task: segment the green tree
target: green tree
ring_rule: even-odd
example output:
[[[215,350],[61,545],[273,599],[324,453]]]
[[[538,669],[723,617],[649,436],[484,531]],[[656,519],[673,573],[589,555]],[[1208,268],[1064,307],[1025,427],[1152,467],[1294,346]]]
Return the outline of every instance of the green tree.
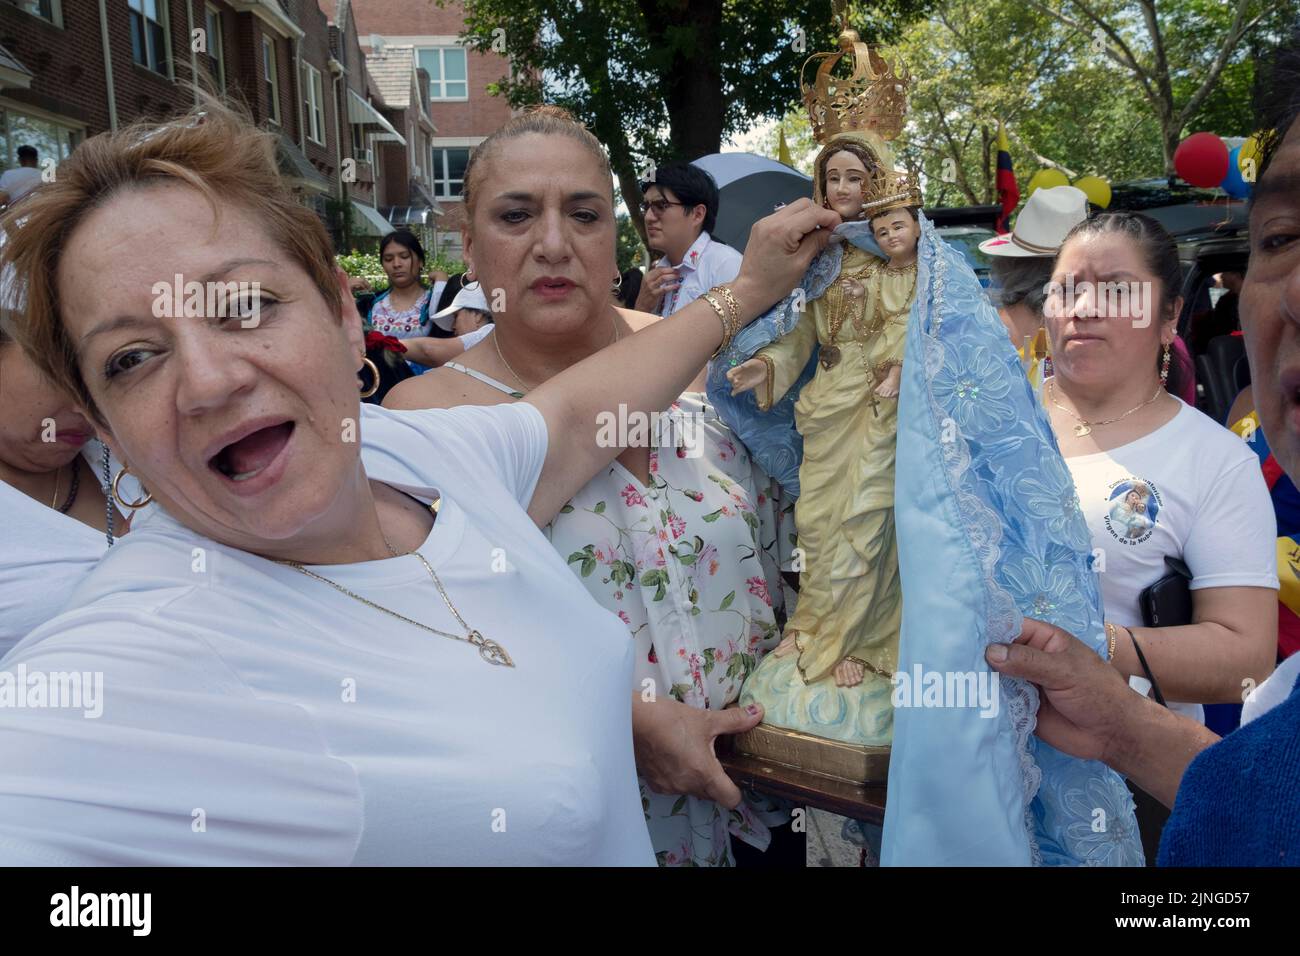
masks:
[[[1152,112],[1159,129],[1165,175],[1172,175],[1174,150],[1194,119],[1202,117],[1227,69],[1232,89],[1240,89],[1243,69],[1229,70],[1235,64],[1241,64],[1249,52],[1248,39],[1256,32],[1270,32],[1278,41],[1300,10],[1296,0],[1158,0],[1027,0],[1029,6],[1067,27],[1075,38],[1087,38],[1093,55],[1115,65],[1140,94],[1146,109]],[[1213,106],[1232,105],[1230,93]]]
[[[755,119],[782,115],[798,100],[797,70],[811,52],[833,48],[838,29],[827,0],[464,0],[466,41],[476,48],[504,53],[511,58],[512,72],[493,88],[516,106],[543,101],[558,103],[573,111],[606,146],[623,196],[639,196],[639,173],[670,159],[691,159],[718,151],[725,136],[748,127]],[[881,0],[852,14],[852,23],[865,38],[894,40],[911,19],[927,10],[937,0]],[[638,232],[644,233],[639,209],[630,207]]]

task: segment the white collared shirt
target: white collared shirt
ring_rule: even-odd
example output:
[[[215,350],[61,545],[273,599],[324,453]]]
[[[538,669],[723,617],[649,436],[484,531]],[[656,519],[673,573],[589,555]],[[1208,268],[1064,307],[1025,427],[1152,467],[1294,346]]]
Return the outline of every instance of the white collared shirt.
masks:
[[[712,240],[707,231],[702,231],[686,253],[681,264],[673,265],[682,281],[677,290],[665,294],[658,313],[665,318],[684,307],[714,286],[735,279],[738,274],[742,259],[741,253],[724,243]],[[655,263],[656,267],[666,267],[671,265],[666,256]]]

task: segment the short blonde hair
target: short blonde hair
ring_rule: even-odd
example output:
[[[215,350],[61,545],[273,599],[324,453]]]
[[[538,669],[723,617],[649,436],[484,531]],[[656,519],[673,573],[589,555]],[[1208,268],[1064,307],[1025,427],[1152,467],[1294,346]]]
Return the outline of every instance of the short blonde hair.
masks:
[[[297,202],[279,175],[275,154],[276,136],[256,127],[246,115],[205,94],[198,106],[187,114],[168,122],[144,122],[87,139],[57,168],[57,179],[36,189],[0,219],[5,247],[0,252],[0,273],[7,273],[13,285],[4,304],[14,309],[7,327],[42,371],[75,398],[100,425],[105,424],[79,371],[75,348],[63,325],[57,280],[70,237],[87,215],[123,190],[169,183],[187,184],[202,194],[218,216],[222,205],[236,205],[252,212],[273,240],[304,268],[336,315],[341,311],[342,297],[336,278],[332,243],[318,215]]]

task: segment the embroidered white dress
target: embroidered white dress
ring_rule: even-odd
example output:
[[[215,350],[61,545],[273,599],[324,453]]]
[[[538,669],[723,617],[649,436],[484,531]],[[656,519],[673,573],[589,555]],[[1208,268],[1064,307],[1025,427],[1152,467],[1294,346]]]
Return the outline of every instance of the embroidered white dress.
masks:
[[[748,451],[700,393],[687,392],[672,405],[658,434],[685,437],[693,448],[651,448],[649,487],[616,461],[586,485],[543,531],[593,597],[623,620],[635,641],[634,690],[645,695],[667,696],[694,707],[718,710],[737,701],[743,681],[781,637],[774,612],[793,609],[793,592],[788,593],[778,569],[792,550],[792,501],[781,505],[779,487],[752,463]],[[729,811],[709,799],[655,793],[640,779],[642,802],[657,860],[664,866],[733,865],[729,833],[763,850],[770,840],[768,826],[790,820],[788,809],[748,792],[739,810]],[[518,394],[488,376],[455,363],[447,365],[510,394]]]

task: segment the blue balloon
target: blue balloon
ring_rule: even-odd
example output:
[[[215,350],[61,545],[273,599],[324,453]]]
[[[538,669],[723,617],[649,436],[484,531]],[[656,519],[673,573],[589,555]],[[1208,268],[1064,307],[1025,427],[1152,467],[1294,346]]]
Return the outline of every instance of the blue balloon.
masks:
[[[1251,184],[1244,181],[1238,163],[1241,147],[1237,146],[1230,151],[1229,155],[1228,172],[1219,186],[1231,197],[1237,199],[1244,199],[1248,197],[1251,191]]]

